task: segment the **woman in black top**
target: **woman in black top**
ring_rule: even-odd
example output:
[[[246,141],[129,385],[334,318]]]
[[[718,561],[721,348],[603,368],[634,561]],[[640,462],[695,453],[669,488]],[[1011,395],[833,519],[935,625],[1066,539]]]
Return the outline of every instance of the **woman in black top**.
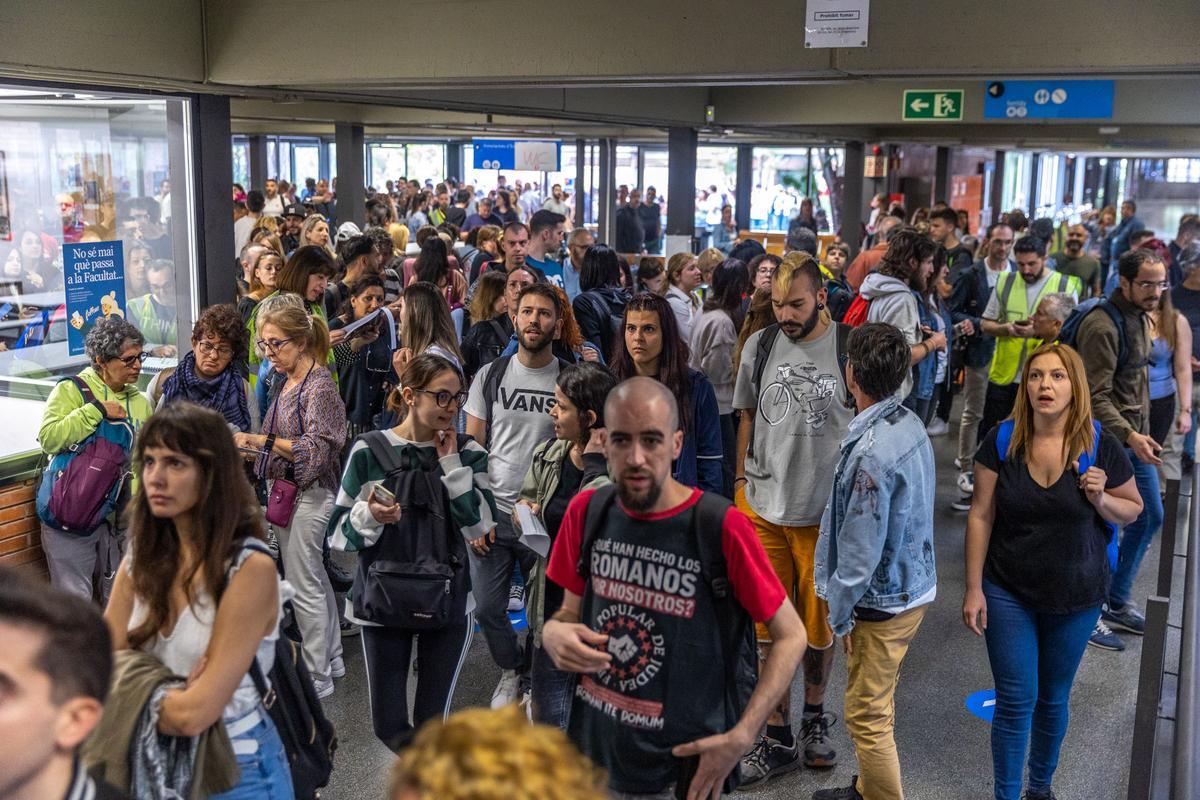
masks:
[[[967,527],[965,548],[966,582],[962,619],[970,630],[985,637],[997,693],[991,740],[996,800],[1019,800],[1028,744],[1029,800],[1052,798],[1050,786],[1068,721],[1068,700],[1074,676],[1107,594],[1110,577],[1108,554],[1109,524],[1125,525],[1137,518],[1142,506],[1129,460],[1116,437],[1093,427],[1090,396],[1082,361],[1072,348],[1052,343],[1038,348],[1025,364],[1018,399],[1011,418],[992,429],[976,452],[974,496]],[[1009,444],[1001,453],[996,441],[1010,431]]]
[[[387,390],[398,382],[392,366],[393,342],[387,331],[386,316],[381,314],[374,320],[359,328],[349,338],[344,338],[333,347],[339,380],[339,390],[346,408],[348,426],[347,441],[351,441],[362,432],[373,429],[373,419],[382,411]],[[330,320],[329,330],[339,330],[377,311],[384,304],[384,283],[378,275],[365,275],[349,286],[350,297],[338,315]]]
[[[596,346],[607,362],[615,356],[615,348],[621,345],[623,311],[630,298],[629,292],[620,288],[621,272],[621,260],[614,250],[603,244],[587,247],[580,272],[581,293],[573,300],[572,307],[580,330],[585,340]]]

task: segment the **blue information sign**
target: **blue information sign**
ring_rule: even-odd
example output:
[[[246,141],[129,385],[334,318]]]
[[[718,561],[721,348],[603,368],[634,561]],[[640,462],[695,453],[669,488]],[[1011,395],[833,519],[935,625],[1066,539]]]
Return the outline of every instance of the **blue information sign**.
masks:
[[[560,170],[560,142],[548,140],[501,140],[487,139],[473,141],[473,165],[475,169],[495,169],[551,172]]]
[[[110,316],[124,317],[126,304],[123,262],[123,246],[121,241],[63,244],[63,256],[69,355],[81,355],[85,353],[84,342],[87,334],[98,319]]]
[[[986,86],[984,102],[984,117],[990,119],[1108,119],[1112,117],[1115,82],[1111,80],[1015,80],[989,82]]]

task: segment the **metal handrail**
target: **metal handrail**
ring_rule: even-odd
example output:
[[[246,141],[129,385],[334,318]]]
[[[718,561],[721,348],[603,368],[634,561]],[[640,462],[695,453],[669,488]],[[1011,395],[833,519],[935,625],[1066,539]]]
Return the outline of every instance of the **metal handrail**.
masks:
[[[1200,467],[1193,470],[1191,499],[1187,537],[1187,557],[1182,597],[1182,620],[1172,759],[1171,797],[1175,800],[1193,800],[1200,797],[1200,760],[1197,756],[1197,715],[1200,711],[1200,678],[1197,674],[1197,667],[1200,662],[1200,563],[1200,496]]]

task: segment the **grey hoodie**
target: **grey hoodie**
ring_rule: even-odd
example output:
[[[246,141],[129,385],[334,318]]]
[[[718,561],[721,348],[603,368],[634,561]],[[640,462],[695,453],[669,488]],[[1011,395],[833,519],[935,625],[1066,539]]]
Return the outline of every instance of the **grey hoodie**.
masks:
[[[897,278],[874,272],[867,276],[860,288],[860,294],[869,301],[868,322],[883,322],[898,328],[903,334],[910,347],[914,346],[922,340],[919,311],[916,298],[909,286]],[[913,386],[911,369],[897,395],[902,399],[906,398]]]

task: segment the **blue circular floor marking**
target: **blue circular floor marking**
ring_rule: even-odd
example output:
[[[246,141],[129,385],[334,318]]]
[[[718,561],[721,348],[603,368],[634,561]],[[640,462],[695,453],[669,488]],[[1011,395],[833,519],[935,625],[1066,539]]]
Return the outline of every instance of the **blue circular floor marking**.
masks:
[[[965,705],[968,712],[990,724],[993,720],[996,698],[995,689],[988,689],[973,693],[966,698]]]
[[[524,609],[516,612],[507,612],[507,616],[515,631],[522,632],[528,629],[528,625]],[[474,626],[475,632],[479,632],[480,628],[477,621]]]

